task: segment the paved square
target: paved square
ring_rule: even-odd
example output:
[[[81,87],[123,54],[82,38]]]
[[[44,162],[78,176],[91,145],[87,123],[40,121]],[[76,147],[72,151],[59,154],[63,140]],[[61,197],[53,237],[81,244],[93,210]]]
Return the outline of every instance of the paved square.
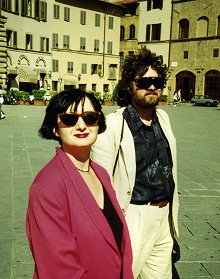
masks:
[[[177,141],[178,155],[178,176],[180,196],[180,232],[181,260],[176,265],[181,279],[211,278],[220,279],[220,108],[193,107],[189,104],[183,104],[178,107],[166,106],[160,107],[168,112]],[[28,199],[28,189],[34,177],[39,170],[55,153],[54,148],[58,143],[39,138],[37,132],[43,119],[46,107],[16,105],[12,106],[3,105],[3,109],[6,114],[6,118],[0,121],[0,219],[0,279],[11,279],[32,278],[33,270],[33,261],[30,252],[25,232],[25,217]],[[104,107],[103,112],[108,113],[113,111],[116,107]]]

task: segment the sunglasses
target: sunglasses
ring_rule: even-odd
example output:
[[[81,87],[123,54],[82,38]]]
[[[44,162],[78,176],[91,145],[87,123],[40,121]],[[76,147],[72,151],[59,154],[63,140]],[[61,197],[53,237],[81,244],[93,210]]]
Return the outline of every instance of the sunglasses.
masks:
[[[62,113],[58,114],[59,117],[63,124],[70,127],[70,126],[74,126],[77,122],[80,116],[87,125],[93,125],[97,124],[98,121],[100,117],[101,113],[102,112],[85,112],[81,114],[71,113]]]
[[[134,80],[138,88],[144,89],[148,89],[151,85],[155,85],[153,86],[157,89],[162,89],[164,86],[164,79],[160,77],[145,77],[141,78]]]

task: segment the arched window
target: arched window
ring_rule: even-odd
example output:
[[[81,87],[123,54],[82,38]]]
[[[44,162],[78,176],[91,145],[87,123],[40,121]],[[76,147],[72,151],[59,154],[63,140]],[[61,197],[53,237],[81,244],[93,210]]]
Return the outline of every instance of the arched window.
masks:
[[[188,38],[189,36],[189,20],[187,19],[183,19],[179,21],[179,39],[181,39]]]
[[[200,17],[197,21],[196,36],[197,37],[207,37],[208,35],[208,25],[209,21],[207,17]]]
[[[218,16],[217,21],[217,35],[220,36],[220,16]]]
[[[131,39],[135,39],[135,25],[131,24],[133,25],[130,25],[130,33],[129,38]]]
[[[124,40],[125,36],[125,28],[126,27],[122,26],[120,28],[120,40]]]

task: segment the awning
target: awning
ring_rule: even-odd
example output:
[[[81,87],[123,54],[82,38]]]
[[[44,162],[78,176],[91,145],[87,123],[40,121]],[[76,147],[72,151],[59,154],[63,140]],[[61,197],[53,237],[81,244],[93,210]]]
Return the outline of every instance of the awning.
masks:
[[[21,82],[32,83],[36,84],[38,80],[38,75],[37,71],[27,68],[18,68],[19,81]]]
[[[64,85],[77,85],[78,79],[76,75],[66,75],[63,77]]]

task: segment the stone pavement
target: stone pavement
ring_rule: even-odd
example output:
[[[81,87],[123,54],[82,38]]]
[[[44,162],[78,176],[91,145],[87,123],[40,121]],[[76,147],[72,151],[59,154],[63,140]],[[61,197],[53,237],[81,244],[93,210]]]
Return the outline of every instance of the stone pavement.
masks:
[[[177,139],[178,155],[178,174],[180,197],[180,213],[179,217],[180,231],[181,260],[176,265],[181,279],[213,278],[220,279],[220,108],[193,107],[189,104],[184,104],[179,107],[162,106],[169,114],[173,129]],[[39,170],[54,154],[54,148],[57,143],[39,138],[37,132],[44,115],[45,107],[14,105],[16,106],[5,106],[3,108],[6,114],[6,118],[0,121],[0,238],[0,279],[11,279],[32,278],[33,268],[33,263],[25,233],[25,216],[28,199],[28,189],[35,175]],[[104,112],[109,113],[115,107],[103,107]]]

